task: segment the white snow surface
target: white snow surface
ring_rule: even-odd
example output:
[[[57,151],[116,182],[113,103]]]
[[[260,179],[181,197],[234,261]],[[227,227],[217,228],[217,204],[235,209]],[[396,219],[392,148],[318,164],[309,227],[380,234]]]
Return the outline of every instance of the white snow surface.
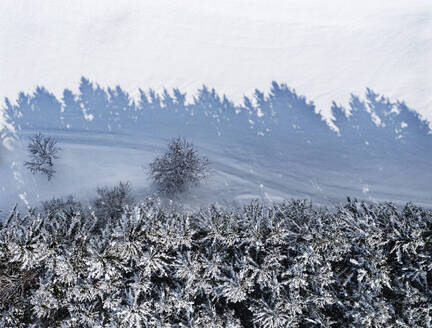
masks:
[[[239,102],[256,88],[267,92],[271,81],[285,82],[309,100],[313,100],[324,116],[329,116],[331,101],[346,106],[350,93],[363,94],[366,86],[393,100],[405,100],[408,106],[432,122],[432,2],[428,0],[366,0],[362,1],[278,0],[184,0],[180,1],[162,0],[98,1],[92,0],[59,1],[53,0],[1,0],[0,5],[0,96],[15,100],[19,91],[32,93],[37,85],[42,85],[60,97],[64,87],[76,91],[80,77],[85,76],[103,86],[120,85],[135,96],[139,88],[159,90],[176,87],[192,96],[203,83]],[[244,145],[216,138],[191,140],[212,162],[213,174],[208,182],[182,196],[185,206],[197,207],[214,202],[223,205],[239,205],[257,197],[265,201],[288,199],[292,197],[313,199],[316,204],[333,205],[348,195],[370,200],[414,201],[420,205],[432,206],[430,190],[431,173],[424,177],[416,176],[413,170],[384,166],[379,158],[342,172],[332,169],[332,163],[320,160],[333,157],[330,150],[297,148],[293,145],[280,145],[280,154],[269,153],[266,149],[245,150]],[[131,181],[138,199],[152,191],[144,169],[156,154],[163,151],[168,140],[156,131],[149,131],[147,135],[110,134],[91,132],[80,133],[47,131],[59,140],[63,150],[57,166],[57,175],[49,183],[44,177],[31,175],[22,165],[26,159],[27,130],[16,143],[13,151],[0,147],[0,217],[16,202],[21,206],[36,206],[43,200],[72,194],[80,200],[88,200],[95,196],[95,187],[116,184],[120,181]],[[0,108],[0,135],[6,125]],[[417,163],[422,172],[428,172],[428,163]],[[316,159],[314,154],[320,151],[327,154]]]
[[[80,77],[85,76],[104,85],[120,85],[135,96],[140,88],[153,88],[158,91],[164,88],[178,87],[192,96],[201,85],[205,84],[239,102],[243,96],[252,94],[255,88],[266,91],[272,80],[283,82],[316,103],[319,111],[329,116],[331,100],[345,105],[351,93],[363,94],[364,89],[368,87],[388,97],[406,101],[408,106],[418,111],[428,120],[432,120],[432,0],[369,0],[357,1],[335,0],[264,0],[181,0],[130,0],[126,1],[104,0],[80,0],[68,1],[46,0],[1,0],[0,5],[0,96],[15,99],[19,91],[32,92],[37,85],[42,85],[60,95],[65,86],[75,91]]]
[[[245,142],[218,137],[212,138],[189,139],[198,149],[199,153],[208,157],[211,162],[212,176],[204,183],[179,196],[174,202],[189,210],[213,204],[231,207],[237,207],[256,199],[266,202],[288,200],[292,198],[312,200],[315,205],[332,207],[343,202],[346,196],[354,197],[369,201],[392,201],[401,205],[413,200],[417,205],[432,207],[432,197],[429,191],[432,174],[428,169],[429,163],[418,161],[414,170],[401,160],[398,166],[387,165],[384,158],[376,157],[365,162],[356,162],[342,171],[334,166],[334,158],[339,150],[323,149],[312,144],[308,147],[287,143],[279,144],[276,137],[273,142],[274,148],[270,149]],[[41,131],[57,139],[61,148],[60,159],[55,163],[56,175],[50,182],[42,175],[32,175],[23,165],[28,158],[26,146],[29,138],[35,131],[20,132],[20,140],[15,143],[13,151],[8,151],[0,163],[0,218],[4,218],[15,202],[21,208],[39,206],[41,201],[62,197],[66,198],[70,195],[88,205],[96,198],[96,187],[117,185],[120,181],[132,183],[134,195],[138,201],[153,193],[154,189],[146,173],[150,161],[166,150],[168,139],[158,137],[156,131],[146,130],[142,133],[133,135],[112,133]]]

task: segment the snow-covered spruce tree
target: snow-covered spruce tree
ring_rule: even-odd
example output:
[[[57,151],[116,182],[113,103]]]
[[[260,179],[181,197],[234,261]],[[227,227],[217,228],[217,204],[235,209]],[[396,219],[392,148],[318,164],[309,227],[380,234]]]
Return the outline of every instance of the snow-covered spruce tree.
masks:
[[[186,213],[160,207],[154,199],[147,199],[134,208],[125,208],[119,219],[95,232],[95,220],[86,213],[60,213],[46,216],[31,211],[23,217],[14,209],[0,230],[0,327],[181,327],[282,328],[353,327],[384,328],[391,327],[412,328],[432,326],[432,211],[409,203],[401,208],[390,203],[370,204],[352,201],[333,210],[314,208],[305,201],[292,201],[264,206],[257,202],[238,209],[226,209],[213,206],[196,212]]]
[[[209,174],[209,161],[206,157],[198,155],[197,151],[192,144],[183,138],[178,137],[171,140],[168,146],[168,150],[161,156],[156,157],[154,161],[150,165],[149,174],[158,187],[161,193],[169,196],[188,190],[191,186],[196,185],[205,179]]]
[[[47,176],[48,180],[51,180],[55,173],[54,166],[54,160],[59,158],[58,154],[61,149],[57,146],[57,142],[55,138],[51,137],[46,137],[39,133],[31,137],[30,142],[28,145],[28,149],[30,157],[30,161],[25,162],[25,167],[29,169],[33,174],[40,173]]]

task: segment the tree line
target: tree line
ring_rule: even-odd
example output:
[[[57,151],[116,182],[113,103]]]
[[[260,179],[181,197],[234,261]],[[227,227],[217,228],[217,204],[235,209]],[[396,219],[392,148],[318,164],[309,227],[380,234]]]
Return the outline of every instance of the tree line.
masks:
[[[43,208],[24,213],[13,210],[0,230],[0,327],[228,327],[273,328],[296,327],[429,327],[432,320],[432,271],[431,267],[432,247],[432,211],[408,203],[401,209],[390,203],[368,204],[349,199],[335,210],[319,209],[304,201],[283,202],[266,207],[255,202],[238,209],[226,209],[213,206],[194,212],[181,212],[160,207],[157,199],[149,198],[134,207],[126,207],[116,212],[99,202],[94,212],[87,211],[78,202],[57,200],[44,204]],[[123,190],[98,190],[101,199],[122,196]]]

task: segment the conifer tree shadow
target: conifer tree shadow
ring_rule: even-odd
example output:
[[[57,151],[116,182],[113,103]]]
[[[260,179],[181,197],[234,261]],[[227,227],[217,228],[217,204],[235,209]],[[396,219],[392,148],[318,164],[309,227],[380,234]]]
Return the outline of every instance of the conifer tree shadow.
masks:
[[[49,129],[82,131],[117,132],[137,132],[158,129],[162,137],[168,138],[181,132],[186,137],[205,137],[248,138],[269,147],[278,147],[283,144],[313,145],[321,148],[326,147],[334,152],[338,149],[360,153],[358,157],[385,154],[391,158],[401,153],[431,158],[432,137],[428,123],[416,112],[411,109],[403,102],[394,102],[367,87],[364,98],[352,94],[347,109],[333,102],[331,110],[333,115],[333,122],[339,131],[332,130],[328,123],[320,114],[314,103],[290,88],[284,83],[272,82],[268,94],[256,89],[253,98],[245,97],[242,104],[236,105],[224,95],[220,95],[214,88],[203,85],[191,102],[186,103],[186,94],[176,88],[170,91],[165,88],[160,94],[150,88],[147,92],[140,89],[139,99],[134,99],[119,86],[104,88],[82,76],[77,94],[66,88],[60,100],[41,85],[31,94],[20,92],[15,104],[6,98],[4,108],[7,115],[18,129],[28,130]]]

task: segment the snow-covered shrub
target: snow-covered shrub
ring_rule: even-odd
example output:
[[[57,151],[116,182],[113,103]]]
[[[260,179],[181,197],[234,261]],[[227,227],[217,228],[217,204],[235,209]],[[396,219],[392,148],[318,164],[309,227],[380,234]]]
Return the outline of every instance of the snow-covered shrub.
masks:
[[[56,139],[52,137],[46,137],[39,133],[33,136],[32,136],[28,145],[28,149],[30,157],[30,161],[25,162],[25,167],[29,169],[33,173],[40,173],[47,176],[48,180],[51,180],[55,173],[54,166],[54,160],[58,158],[58,153],[60,149],[57,145]]]
[[[303,201],[290,201],[265,207],[259,203],[253,203],[241,209],[223,209],[212,206],[193,213],[183,213],[160,208],[154,200],[148,199],[135,208],[126,208],[119,218],[95,234],[93,217],[76,213],[66,220],[60,215],[40,216],[31,211],[26,217],[13,210],[0,232],[0,327],[265,327],[432,327],[432,211],[408,203],[401,209],[390,203],[368,204],[352,200],[335,210],[318,209]]]
[[[135,200],[132,194],[132,188],[130,182],[120,182],[118,185],[111,188],[107,187],[103,187],[97,188],[97,198],[94,202],[94,211],[97,218],[102,222],[106,222],[107,220],[120,218],[125,206],[133,206]]]
[[[190,187],[199,183],[205,179],[209,173],[209,162],[206,157],[198,155],[197,151],[192,144],[183,138],[178,137],[171,140],[168,146],[168,150],[161,156],[156,157],[154,161],[150,165],[149,175],[158,186],[162,194],[171,195],[185,191]]]

